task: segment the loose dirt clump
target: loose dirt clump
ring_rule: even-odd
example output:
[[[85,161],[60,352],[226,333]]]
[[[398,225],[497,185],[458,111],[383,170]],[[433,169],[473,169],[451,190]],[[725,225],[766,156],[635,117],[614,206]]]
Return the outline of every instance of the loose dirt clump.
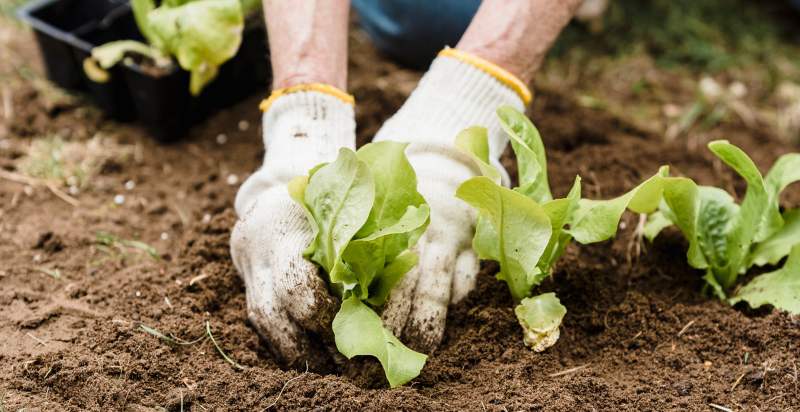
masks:
[[[237,186],[259,166],[264,149],[257,126],[242,132],[238,124],[260,125],[257,96],[197,127],[188,139],[172,145],[157,145],[139,127],[106,122],[83,102],[60,110],[44,110],[46,102],[31,82],[13,82],[14,117],[1,119],[0,165],[7,173],[24,174],[17,166],[33,140],[57,134],[66,142],[88,143],[100,131],[134,154],[115,158],[113,168],[91,174],[72,205],[42,187],[30,188],[16,181],[0,180],[0,410],[261,410],[265,409],[378,410],[722,410],[790,410],[800,408],[798,373],[800,320],[779,312],[732,307],[701,296],[701,275],[685,263],[685,243],[677,232],[667,232],[653,244],[640,244],[634,232],[639,218],[628,214],[616,240],[586,247],[571,246],[542,291],[556,291],[568,310],[559,342],[542,354],[524,347],[506,286],[493,278],[497,265],[484,265],[475,291],[449,311],[447,334],[418,379],[408,386],[389,391],[375,362],[359,361],[327,374],[312,372],[323,367],[309,360],[309,370],[282,370],[247,322],[244,288],[227,252],[230,230],[236,219],[232,206]],[[548,146],[553,192],[564,195],[576,174],[581,174],[589,197],[611,197],[622,193],[666,163],[677,173],[743,193],[744,185],[702,147],[690,149],[684,139],[668,142],[617,117],[579,105],[567,91],[540,87],[531,113]],[[388,64],[354,32],[351,88],[358,101],[359,142],[368,141],[386,117],[399,107],[420,75]],[[762,169],[791,148],[771,136],[735,123],[726,123],[700,139],[724,137],[747,150]],[[240,370],[226,362],[208,338],[189,345],[168,344],[141,325],[189,342],[206,334],[206,321],[220,349],[244,369]],[[19,44],[33,45],[31,35],[20,31],[8,49],[27,53]],[[789,189],[785,205],[800,205],[800,191]],[[504,165],[515,172],[514,160],[506,155]]]

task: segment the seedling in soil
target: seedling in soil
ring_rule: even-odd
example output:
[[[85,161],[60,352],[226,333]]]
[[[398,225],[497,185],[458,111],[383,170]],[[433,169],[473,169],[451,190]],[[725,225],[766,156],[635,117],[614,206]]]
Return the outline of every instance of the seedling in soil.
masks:
[[[137,25],[148,44],[130,40],[114,41],[95,48],[92,52],[93,61],[89,61],[83,66],[88,77],[100,81],[109,75],[100,69],[109,69],[121,61],[126,55],[131,54],[144,57],[157,68],[169,68],[172,63],[170,56],[174,56],[181,67],[190,73],[190,90],[193,95],[198,95],[207,84],[215,78],[221,65],[233,57],[238,50],[242,40],[245,16],[256,9],[260,4],[253,0],[209,0],[163,1],[158,7],[155,0],[132,0],[131,4]]]
[[[334,162],[317,166],[306,176],[297,177],[289,183],[291,197],[303,207],[315,236],[304,255],[323,269],[330,287],[342,300],[341,306],[333,321],[332,327],[338,350],[348,358],[360,355],[371,355],[379,360],[392,387],[406,383],[418,375],[428,356],[407,348],[384,326],[376,311],[382,307],[393,288],[409,270],[416,265],[418,258],[410,249],[425,231],[429,222],[429,207],[416,188],[416,176],[404,153],[407,144],[386,141],[365,145],[356,152],[343,148]]]
[[[518,162],[519,186],[511,190],[499,184],[500,174],[489,162],[487,131],[481,127],[470,127],[456,137],[456,146],[473,158],[484,176],[469,179],[458,188],[455,195],[479,211],[473,247],[481,259],[499,261],[500,269],[497,278],[507,283],[513,299],[518,302],[515,313],[523,329],[525,343],[537,352],[554,345],[559,336],[559,328],[566,310],[554,293],[532,296],[533,289],[552,273],[553,267],[573,239],[582,244],[604,241],[614,236],[623,213],[627,208],[640,213],[653,211],[658,207],[666,168],[626,194],[610,200],[581,199],[581,179],[577,177],[566,198],[554,199],[548,181],[544,146],[538,131],[526,116],[510,107],[501,107],[497,112],[502,127],[509,137]]]
[[[133,240],[120,238],[112,234],[105,232],[97,232],[95,241],[97,249],[103,252],[115,260],[123,260],[130,256],[130,249],[145,253],[154,260],[159,260],[160,256],[154,247],[144,242]]]
[[[789,185],[800,180],[800,153],[787,154],[777,160],[765,178],[744,151],[724,140],[711,142],[707,147],[721,160],[737,172],[747,182],[747,189],[741,204],[737,204],[732,196],[722,189],[708,186],[699,186],[687,178],[668,178],[669,184],[664,184],[664,199],[658,211],[651,214],[645,227],[645,236],[652,241],[665,227],[676,225],[689,242],[688,261],[692,267],[704,270],[706,285],[719,298],[734,303],[744,300],[754,307],[768,303],[778,308],[800,314],[800,272],[797,261],[799,252],[796,248],[800,243],[800,209],[781,211],[779,203],[781,192]],[[784,269],[758,276],[746,286],[734,292],[729,300],[728,295],[737,283],[738,278],[754,266],[775,265],[791,253]]]

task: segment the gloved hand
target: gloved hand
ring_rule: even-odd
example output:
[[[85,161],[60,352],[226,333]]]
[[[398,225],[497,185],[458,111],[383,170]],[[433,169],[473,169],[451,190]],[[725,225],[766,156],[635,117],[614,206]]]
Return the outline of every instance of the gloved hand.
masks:
[[[375,140],[390,140],[410,142],[407,155],[417,174],[418,188],[431,207],[431,223],[418,244],[419,264],[407,274],[390,296],[382,315],[385,324],[406,343],[415,349],[430,353],[440,342],[443,335],[448,305],[462,299],[474,288],[479,267],[477,258],[471,246],[476,216],[473,209],[455,197],[456,188],[464,181],[479,174],[471,159],[454,148],[455,136],[466,127],[478,125],[488,129],[491,160],[509,182],[507,175],[498,160],[508,142],[500,126],[494,111],[501,105],[510,105],[522,111],[531,98],[530,90],[513,75],[487,61],[454,49],[445,49],[438,56],[402,108],[380,128]]]
[[[249,320],[259,333],[286,363],[296,366],[321,344],[318,339],[310,339],[308,333],[330,334],[331,322],[339,305],[329,292],[315,265],[304,258],[302,253],[312,239],[312,233],[302,209],[289,196],[286,185],[293,177],[305,174],[318,163],[334,161],[340,147],[355,148],[355,126],[352,97],[328,85],[303,85],[276,91],[263,104],[263,137],[266,151],[262,168],[248,178],[237,194],[235,206],[239,219],[232,232],[231,252],[234,263],[245,283]]]

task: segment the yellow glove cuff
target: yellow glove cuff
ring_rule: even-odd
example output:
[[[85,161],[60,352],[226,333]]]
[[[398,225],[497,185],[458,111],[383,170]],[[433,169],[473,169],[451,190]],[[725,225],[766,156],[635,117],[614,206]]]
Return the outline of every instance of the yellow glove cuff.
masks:
[[[521,99],[526,106],[532,101],[533,97],[532,93],[528,87],[520,80],[515,75],[491,62],[482,58],[450,47],[447,47],[441,51],[438,56],[444,56],[453,58],[469,64],[490,75],[515,92]]]
[[[282,96],[297,92],[305,92],[312,91],[327,94],[337,98],[347,104],[354,105],[355,101],[353,96],[340,89],[330,85],[321,83],[309,83],[307,84],[301,84],[275,90],[272,91],[271,95],[260,103],[259,108],[262,112],[266,112],[275,100]]]

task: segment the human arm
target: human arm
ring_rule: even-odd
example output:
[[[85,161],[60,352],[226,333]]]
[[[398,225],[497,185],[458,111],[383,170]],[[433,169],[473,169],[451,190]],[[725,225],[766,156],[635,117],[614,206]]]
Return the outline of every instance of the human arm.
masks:
[[[301,1],[275,0],[264,0],[264,10],[270,46],[274,90],[302,84],[321,83],[330,85],[342,90],[346,90],[347,74],[347,46],[349,0],[307,0]]]
[[[526,85],[531,83],[536,72],[540,67],[548,51],[582,2],[581,0],[484,0],[466,31],[457,45],[456,49],[482,58],[510,72]]]

